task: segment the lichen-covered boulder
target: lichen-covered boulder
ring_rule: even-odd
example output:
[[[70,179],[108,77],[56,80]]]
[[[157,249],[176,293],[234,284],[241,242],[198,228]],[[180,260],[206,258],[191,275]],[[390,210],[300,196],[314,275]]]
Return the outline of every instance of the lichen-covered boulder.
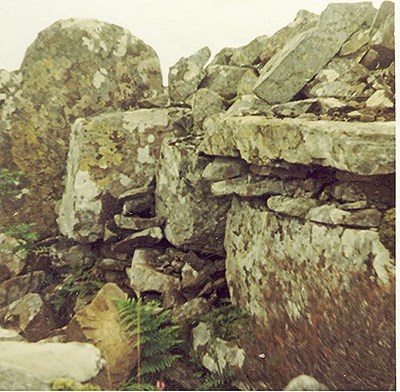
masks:
[[[73,126],[68,157],[66,188],[60,205],[58,221],[60,231],[66,236],[81,242],[92,242],[103,238],[104,226],[105,222],[113,217],[119,196],[130,189],[146,186],[150,184],[155,174],[163,138],[173,133],[174,123],[178,121],[184,111],[179,109],[141,109],[122,113],[109,113],[85,119],[79,119]]]
[[[198,147],[200,140],[197,136],[192,138],[179,138],[163,141],[160,164],[156,179],[157,186],[156,191],[156,214],[164,218],[166,222],[164,232],[167,240],[177,247],[211,253],[224,254],[223,239],[225,227],[226,214],[230,204],[230,197],[214,197],[210,191],[210,182],[201,175],[212,159],[199,155]]]
[[[5,134],[9,137],[7,143],[0,145],[0,157],[8,157],[3,164],[7,167],[16,167],[26,173],[30,192],[24,199],[23,205],[16,208],[0,212],[0,225],[13,224],[27,221],[36,223],[40,235],[56,233],[54,205],[63,192],[62,180],[65,173],[70,127],[76,118],[110,110],[124,110],[135,107],[161,106],[160,98],[163,92],[160,64],[157,56],[153,49],[124,29],[118,26],[94,20],[78,19],[69,19],[57,22],[41,32],[27,51],[20,70],[22,79],[18,93],[8,100],[2,116],[7,112],[1,123],[0,135]]]

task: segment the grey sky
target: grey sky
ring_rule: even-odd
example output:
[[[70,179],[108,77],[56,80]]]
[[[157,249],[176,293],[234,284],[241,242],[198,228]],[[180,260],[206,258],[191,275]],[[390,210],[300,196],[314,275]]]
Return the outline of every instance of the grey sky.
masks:
[[[159,55],[165,79],[168,68],[183,56],[188,56],[204,46],[209,46],[213,56],[224,47],[236,47],[246,44],[259,35],[270,35],[293,20],[299,9],[305,9],[319,14],[326,8],[327,4],[335,1],[321,0],[112,0],[0,0],[0,67],[11,71],[19,68],[26,49],[35,39],[38,33],[57,20],[72,17],[94,18],[123,26],[155,49]],[[383,0],[373,0],[374,5],[377,9]],[[358,0],[340,0],[340,2],[358,2]]]

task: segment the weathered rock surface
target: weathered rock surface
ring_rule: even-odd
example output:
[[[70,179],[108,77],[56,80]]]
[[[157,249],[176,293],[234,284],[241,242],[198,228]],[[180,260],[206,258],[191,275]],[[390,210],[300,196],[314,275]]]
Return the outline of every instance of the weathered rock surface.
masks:
[[[15,330],[11,329],[7,329],[0,327],[0,342],[3,341],[24,341],[25,339]]]
[[[20,390],[33,391],[43,391],[48,390],[48,383],[44,380],[37,377],[28,369],[21,369],[20,367],[14,366],[4,362],[0,362],[0,390],[9,391],[16,391]]]
[[[25,266],[26,257],[26,253],[21,249],[16,251],[17,248],[22,245],[18,240],[12,237],[7,236],[0,232],[0,283],[17,275],[20,274]]]
[[[266,165],[275,160],[283,160],[290,163],[315,164],[334,167],[343,170],[363,175],[384,174],[394,172],[394,122],[357,124],[344,122],[312,121],[293,119],[270,119],[259,116],[222,118],[208,128],[201,145],[200,150],[210,155],[239,156],[248,162],[260,165]]]
[[[45,278],[45,273],[42,271],[36,271],[30,274],[22,275],[10,279],[0,283],[0,307],[8,305],[22,297],[28,293],[33,292],[38,292],[44,286]]]
[[[40,340],[48,336],[51,331],[56,328],[54,316],[50,309],[43,301],[40,295],[36,293],[30,293],[11,303],[7,308],[4,319],[4,325],[9,328],[13,328],[22,334],[28,341],[33,342]]]
[[[314,290],[322,299],[331,294],[340,295],[342,291],[352,289],[351,276],[367,274],[381,285],[385,286],[390,285],[394,272],[393,261],[388,251],[380,241],[378,233],[368,230],[357,230],[338,226],[330,227],[307,221],[303,222],[294,218],[278,217],[273,213],[252,208],[248,203],[235,200],[229,213],[225,243],[227,251],[227,259],[226,263],[228,284],[233,300],[264,320],[267,326],[269,315],[277,313],[282,315],[282,310],[292,320],[302,316],[307,306],[309,296]],[[269,303],[268,310],[264,308],[262,298],[268,298],[274,288],[270,286],[272,277],[282,289],[280,302]],[[276,233],[280,233],[280,241],[274,241]],[[255,246],[260,243],[269,244],[264,247]],[[288,292],[285,287],[291,287]],[[307,276],[311,280],[306,282]],[[291,267],[286,268],[290,263]]]
[[[93,242],[103,237],[104,225],[105,221],[113,216],[113,206],[120,195],[132,188],[137,188],[149,185],[155,175],[162,139],[172,132],[173,123],[179,119],[183,111],[174,109],[142,109],[121,113],[109,113],[87,119],[80,119],[74,125],[72,132],[68,161],[66,187],[60,207],[58,222],[60,231],[69,238],[82,242]]]
[[[290,381],[286,387],[285,386],[284,391],[321,391],[328,390],[326,386],[317,381],[315,378],[305,375],[299,375]]]
[[[201,85],[201,87],[214,91],[227,100],[234,99],[238,95],[248,94],[252,92],[252,87],[257,79],[257,75],[254,70],[248,68],[232,66],[211,65],[207,67],[207,75]]]
[[[163,92],[160,64],[157,56],[153,49],[124,29],[118,26],[94,20],[78,19],[69,19],[57,22],[41,32],[27,51],[20,70],[22,76],[21,89],[8,102],[2,123],[5,127],[0,133],[9,135],[9,143],[1,144],[0,157],[7,157],[5,167],[16,167],[25,172],[29,182],[30,195],[9,211],[1,211],[0,225],[22,223],[26,223],[27,219],[35,223],[40,234],[56,234],[54,204],[62,195],[62,180],[65,173],[65,163],[67,155],[70,127],[76,118],[90,115],[107,110],[125,110],[134,106],[147,107],[161,104],[159,97]],[[32,162],[36,163],[32,171]]]
[[[225,108],[225,101],[218,93],[207,88],[201,88],[193,95],[191,105],[192,105],[193,121],[193,126],[195,130],[202,130],[203,123],[208,116],[219,113],[224,112]]]
[[[161,226],[164,222],[163,218],[156,217],[148,218],[144,218],[136,216],[131,216],[115,215],[114,220],[115,224],[120,228],[126,230],[133,230],[138,231],[152,228]]]
[[[233,159],[228,157],[217,157],[211,162],[207,165],[202,174],[202,177],[209,181],[219,181],[239,177],[245,174],[248,170],[246,162],[237,159]]]
[[[204,67],[211,55],[211,51],[208,47],[204,47],[192,55],[187,58],[181,58],[175,65],[170,68],[168,76],[168,86],[170,99],[172,104],[177,104],[184,103],[187,98],[192,94],[195,93],[200,83],[207,73]]]
[[[161,154],[160,167],[157,173],[156,206],[157,215],[166,218],[164,233],[169,242],[178,247],[212,253],[220,254],[224,252],[223,245],[223,238],[225,227],[225,219],[230,203],[230,198],[217,198],[210,194],[210,183],[201,176],[211,159],[198,155],[198,145],[201,140],[193,138],[189,139],[181,138],[164,142]]]
[[[104,361],[101,357],[100,351],[91,344],[74,342],[68,343],[36,343],[14,342],[0,342],[0,364],[5,363],[9,366],[13,366],[26,373],[33,375],[43,381],[48,382],[56,378],[69,378],[81,382],[87,381],[95,377],[104,365]]]
[[[163,295],[164,303],[167,307],[181,303],[181,297],[179,293],[180,285],[179,279],[163,273],[159,272],[153,267],[145,262],[143,262],[135,257],[134,256],[131,267],[127,269],[127,273],[130,283],[131,288],[137,293],[144,292],[156,292]]]
[[[260,77],[255,86],[254,91],[257,95],[270,103],[279,103],[286,102],[292,99],[316,73],[332,59],[347,39],[363,25],[371,25],[376,12],[371,3],[361,3],[359,4],[330,4],[321,16],[317,27],[295,38],[287,43],[285,47],[272,58],[263,69]]]
[[[163,233],[159,227],[151,227],[142,231],[136,232],[117,242],[111,246],[111,250],[116,253],[121,253],[132,254],[135,248],[146,246],[151,246],[156,244],[160,242],[163,238]]]
[[[108,388],[115,388],[120,384],[128,380],[135,365],[136,361],[136,352],[134,346],[134,342],[127,334],[121,325],[118,311],[113,302],[114,299],[126,299],[126,294],[115,284],[109,283],[104,285],[90,304],[78,312],[72,319],[67,328],[67,335],[68,339],[73,341],[88,342],[92,344],[100,350],[105,361],[111,384],[106,384]]]

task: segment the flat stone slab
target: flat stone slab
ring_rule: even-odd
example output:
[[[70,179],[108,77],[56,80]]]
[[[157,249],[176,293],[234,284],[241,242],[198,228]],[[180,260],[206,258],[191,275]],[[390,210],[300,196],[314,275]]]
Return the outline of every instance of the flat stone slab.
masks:
[[[283,160],[290,163],[309,164],[327,166],[362,175],[386,174],[395,172],[395,122],[352,123],[341,121],[312,121],[301,119],[274,119],[261,116],[247,116],[243,117],[221,117],[207,128],[203,141],[199,149],[208,155],[231,156],[238,156],[253,164],[262,165],[267,165],[276,160]]]

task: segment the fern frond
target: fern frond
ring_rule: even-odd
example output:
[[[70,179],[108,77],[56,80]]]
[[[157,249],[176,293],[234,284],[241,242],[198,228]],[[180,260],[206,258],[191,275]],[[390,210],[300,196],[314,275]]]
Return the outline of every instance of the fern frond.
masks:
[[[157,374],[169,368],[176,359],[180,358],[180,355],[165,355],[163,356],[153,357],[150,359],[143,360],[142,365],[142,375],[155,374]]]

